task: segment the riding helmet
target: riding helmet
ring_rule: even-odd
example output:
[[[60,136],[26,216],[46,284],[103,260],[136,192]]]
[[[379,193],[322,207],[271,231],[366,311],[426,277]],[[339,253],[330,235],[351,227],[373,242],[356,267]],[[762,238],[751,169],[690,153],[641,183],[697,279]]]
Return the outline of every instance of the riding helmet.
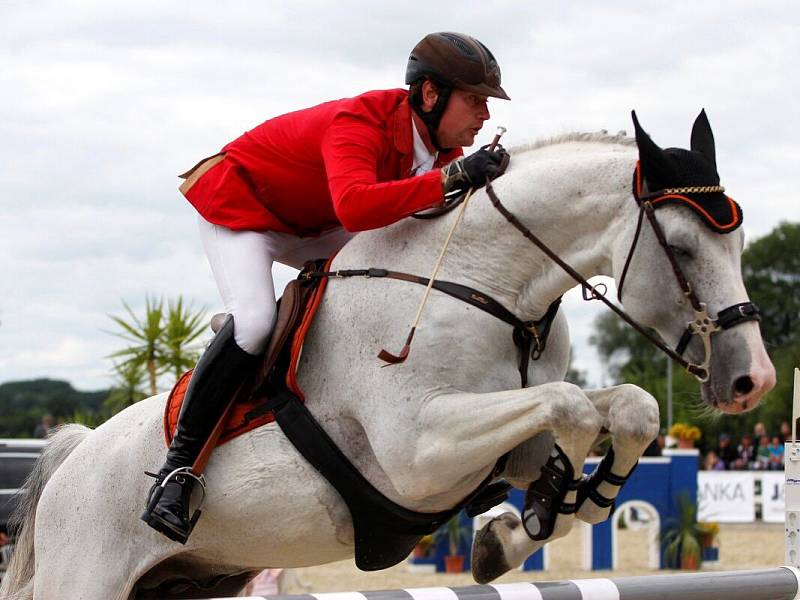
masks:
[[[426,35],[413,49],[408,60],[405,83],[411,84],[426,76],[438,84],[484,95],[509,100],[508,96],[501,86],[501,73],[496,60],[487,47],[473,37],[464,34],[449,32],[437,32]]]

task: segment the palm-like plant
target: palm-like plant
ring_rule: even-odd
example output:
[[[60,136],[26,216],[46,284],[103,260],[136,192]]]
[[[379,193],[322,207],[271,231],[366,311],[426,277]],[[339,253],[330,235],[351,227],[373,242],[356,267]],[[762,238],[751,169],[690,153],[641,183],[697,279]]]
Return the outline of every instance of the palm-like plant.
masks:
[[[145,315],[141,320],[133,311],[127,303],[123,301],[124,306],[131,320],[126,320],[121,317],[109,315],[112,320],[121,328],[123,332],[111,332],[133,345],[110,355],[111,358],[122,358],[121,365],[129,365],[131,369],[136,365],[143,366],[147,373],[150,394],[154,396],[157,392],[157,377],[163,358],[161,343],[164,330],[163,300],[147,297],[145,301]]]
[[[176,380],[185,370],[194,366],[199,356],[199,348],[191,346],[204,331],[205,310],[192,311],[191,306],[187,306],[179,295],[175,301],[167,301],[166,308],[163,299],[146,297],[144,317],[137,316],[128,304],[122,301],[128,317],[109,315],[121,330],[110,333],[127,341],[129,346],[108,356],[116,360],[113,367],[121,387],[109,398],[110,408],[118,410],[141,399],[139,391],[143,376],[147,379],[149,396],[158,393],[157,384],[158,376],[168,372],[174,375]]]
[[[146,374],[143,363],[128,360],[130,361],[114,364],[115,378],[115,385],[111,390],[108,397],[104,401],[104,407],[114,414],[146,397],[146,393],[142,391],[142,386],[146,377]]]
[[[699,563],[701,552],[701,546],[700,541],[702,533],[697,520],[697,507],[696,502],[692,501],[687,493],[685,493],[676,498],[678,516],[667,522],[661,536],[666,566],[674,568],[689,568],[688,564],[696,568]]]
[[[200,348],[192,345],[205,330],[205,310],[201,309],[195,312],[191,311],[191,306],[185,307],[181,296],[174,302],[168,301],[166,318],[161,337],[161,365],[165,371],[170,371],[174,376],[176,381],[184,371],[194,366],[199,358]]]

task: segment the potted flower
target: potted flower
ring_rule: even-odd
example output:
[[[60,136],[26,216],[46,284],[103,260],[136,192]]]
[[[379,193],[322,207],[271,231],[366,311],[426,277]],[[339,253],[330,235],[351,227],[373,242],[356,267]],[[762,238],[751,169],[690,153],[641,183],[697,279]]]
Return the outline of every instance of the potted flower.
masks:
[[[462,546],[468,539],[470,532],[468,527],[462,524],[459,513],[450,518],[435,534],[437,540],[443,537],[447,540],[449,555],[444,557],[445,568],[445,572],[450,573],[459,573],[464,571],[464,554],[460,551]]]
[[[698,522],[698,530],[700,534],[700,542],[702,548],[707,548],[715,546],[716,539],[720,530],[719,525],[715,522]]]
[[[669,431],[670,436],[678,440],[678,448],[694,448],[695,443],[701,438],[702,434],[701,430],[697,427],[678,422],[678,423],[673,424]]]
[[[661,538],[666,566],[672,568],[695,570],[699,568],[701,556],[701,543],[702,531],[697,521],[697,504],[689,498],[688,494],[684,493],[676,499],[678,516],[668,521],[661,534]]]
[[[716,522],[698,522],[698,528],[700,535],[701,557],[701,564],[719,562],[719,549],[717,541],[717,537],[720,529]]]

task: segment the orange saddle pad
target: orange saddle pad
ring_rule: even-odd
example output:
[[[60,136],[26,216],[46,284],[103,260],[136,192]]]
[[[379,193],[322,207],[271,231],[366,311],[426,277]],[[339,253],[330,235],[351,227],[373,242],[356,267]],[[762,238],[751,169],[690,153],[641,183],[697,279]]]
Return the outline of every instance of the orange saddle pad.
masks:
[[[240,397],[229,409],[224,417],[225,423],[216,445],[221,445],[242,434],[275,420],[273,412],[264,410],[264,406],[268,399],[265,395],[244,390]],[[316,314],[327,284],[327,278],[322,278],[318,282],[307,302],[298,324],[288,340],[290,355],[285,379],[286,387],[303,401],[304,397],[296,378],[299,358],[305,337]],[[175,433],[182,403],[191,379],[192,369],[181,376],[173,388],[166,403],[163,423],[166,445],[170,445]],[[331,263],[329,259],[325,267]]]

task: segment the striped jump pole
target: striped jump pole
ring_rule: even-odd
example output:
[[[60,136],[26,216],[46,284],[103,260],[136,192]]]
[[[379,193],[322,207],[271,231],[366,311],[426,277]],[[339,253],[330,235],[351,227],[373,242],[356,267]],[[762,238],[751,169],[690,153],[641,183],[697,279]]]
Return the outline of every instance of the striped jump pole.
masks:
[[[458,587],[440,587],[375,591],[266,596],[266,600],[800,600],[800,571],[792,567],[781,567],[770,569],[643,576],[609,579],[582,579],[533,583],[515,583]]]

